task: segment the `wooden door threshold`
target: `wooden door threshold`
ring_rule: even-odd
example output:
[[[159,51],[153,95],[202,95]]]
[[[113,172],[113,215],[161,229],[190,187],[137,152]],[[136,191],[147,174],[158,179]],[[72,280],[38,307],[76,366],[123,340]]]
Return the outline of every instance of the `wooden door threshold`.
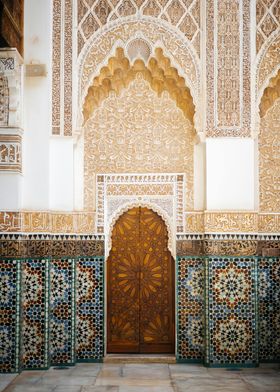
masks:
[[[106,363],[140,363],[144,364],[147,363],[159,363],[172,364],[176,363],[176,358],[174,354],[108,354],[104,357],[103,362]]]

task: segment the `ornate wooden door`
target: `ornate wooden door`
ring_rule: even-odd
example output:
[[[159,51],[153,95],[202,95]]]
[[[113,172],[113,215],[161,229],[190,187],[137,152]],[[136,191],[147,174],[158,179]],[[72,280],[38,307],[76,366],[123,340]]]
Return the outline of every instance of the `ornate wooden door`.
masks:
[[[173,353],[175,348],[174,342],[175,338],[174,291],[174,262],[167,247],[168,235],[166,226],[162,219],[154,212],[144,207],[138,207],[130,210],[122,215],[115,224],[112,236],[112,248],[107,263],[107,353]]]

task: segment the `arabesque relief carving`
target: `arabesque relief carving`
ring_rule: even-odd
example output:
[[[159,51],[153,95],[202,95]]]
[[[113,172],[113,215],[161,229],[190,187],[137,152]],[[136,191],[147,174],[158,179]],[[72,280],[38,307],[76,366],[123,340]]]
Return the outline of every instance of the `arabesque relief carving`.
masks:
[[[259,176],[260,212],[280,212],[280,125],[279,121],[280,115],[280,98],[278,98],[270,109],[266,112],[265,116],[261,119],[259,141]],[[278,86],[276,91],[272,91],[272,95],[278,95]],[[263,101],[266,103],[272,103],[269,99],[268,101]]]
[[[214,240],[204,240],[204,253],[210,255],[222,255],[239,256],[243,255],[244,256],[255,255],[257,252],[257,248],[258,240],[228,240],[224,241]]]
[[[0,100],[1,104],[0,109],[0,126],[6,126],[8,125],[9,105],[9,95],[8,78],[2,75],[0,75]]]
[[[256,40],[256,45],[257,53],[259,53],[266,42],[280,27],[280,4],[279,0],[256,0],[256,23],[257,27]]]
[[[20,212],[4,211],[0,213],[0,232],[12,232],[35,233],[55,233],[64,234],[68,233],[89,234],[94,233],[95,225],[95,213],[89,212],[86,213],[80,212],[67,213],[63,212],[37,211],[24,211]]]
[[[234,232],[246,232],[244,233],[252,232],[256,233],[258,230],[258,217],[257,213],[251,212],[220,212],[205,212],[204,228],[205,232],[223,232],[227,233]]]
[[[0,233],[47,233],[92,234],[96,232],[96,223],[98,219],[94,212],[82,212],[64,213],[45,211],[0,211]],[[232,233],[267,233],[276,234],[280,232],[280,213],[254,213],[255,217],[248,220],[247,223],[252,222],[250,224],[243,225],[244,216],[248,215],[251,213],[217,212],[210,213],[212,222],[223,222],[223,230],[217,230],[215,226],[209,227],[204,227],[204,213],[192,213],[187,213],[186,233],[193,233],[192,236],[206,231],[209,233],[222,233],[226,236]],[[196,217],[191,228],[188,225],[190,217]],[[238,223],[233,226],[230,223],[234,221]],[[101,221],[104,223],[104,214]],[[177,217],[181,214],[181,208]]]
[[[271,79],[269,85],[264,91],[261,101],[260,106],[260,118],[264,117],[268,110],[273,106],[275,101],[280,97],[280,70],[279,70],[276,76]]]
[[[87,50],[80,56],[79,61],[80,66],[78,74],[79,82],[79,90],[80,100],[82,103],[95,76],[99,75],[99,70],[108,63],[108,59],[115,54],[116,45],[124,48],[132,39],[140,36],[146,40],[150,44],[152,48],[161,47],[169,58],[178,71],[179,74],[185,78],[187,86],[190,88],[195,105],[198,101],[200,89],[200,65],[192,47],[173,31],[169,31],[165,26],[158,25],[156,21],[132,20],[134,21],[122,21],[119,25],[113,26],[108,30],[93,37]]]
[[[280,231],[280,214],[278,213],[274,214],[272,213],[270,214],[259,214],[259,223],[258,225],[260,234],[261,233],[279,233]]]
[[[91,1],[93,0],[78,0],[78,52],[79,54],[85,44],[94,33],[111,22],[125,18],[132,17],[136,14],[141,17],[146,17],[153,18],[171,27],[175,28],[193,44],[199,56],[200,52],[200,0],[173,0],[169,1],[143,0],[133,2],[129,0],[116,0],[109,2],[105,0]]]
[[[17,135],[5,134],[0,134],[0,171],[6,171],[21,172],[22,159],[22,155],[21,136]]]
[[[251,66],[250,51],[250,0],[206,0],[206,47],[207,53],[206,57],[207,85],[207,94],[206,133],[208,137],[246,137],[250,136],[251,126],[251,93],[250,70]]]
[[[109,59],[107,66],[101,68],[100,75],[94,78],[92,85],[89,89],[84,103],[83,110],[84,122],[86,122],[96,108],[98,108],[102,101],[108,97],[111,91],[115,92],[118,97],[121,91],[125,88],[135,79],[136,75],[142,74],[143,79],[149,82],[152,89],[160,97],[163,92],[167,91],[172,99],[176,102],[177,106],[182,110],[186,117],[193,125],[193,119],[195,111],[192,97],[183,77],[179,76],[177,69],[171,66],[171,60],[163,54],[163,50],[160,48],[155,49],[155,56],[150,58],[146,66],[142,59],[136,59],[132,65],[129,60],[125,55],[123,48],[117,48],[115,56]]]
[[[118,97],[113,91],[109,95],[93,113],[91,117],[87,122],[85,127],[84,160],[84,193],[85,197],[84,201],[85,209],[94,210],[94,178],[95,173],[186,173],[187,199],[191,210],[193,199],[192,193],[193,187],[193,145],[194,129],[191,123],[170,97],[169,93],[165,92],[159,97],[152,89],[149,83],[143,78],[142,73],[138,73],[136,79],[130,83],[128,87],[121,92]]]
[[[263,50],[259,53],[257,67],[257,78],[256,82],[257,86],[256,87],[259,94],[262,93],[263,88],[268,84],[271,78],[275,73],[279,67],[280,45],[280,28],[278,34],[271,36],[275,39],[268,39],[265,46],[265,50]]]

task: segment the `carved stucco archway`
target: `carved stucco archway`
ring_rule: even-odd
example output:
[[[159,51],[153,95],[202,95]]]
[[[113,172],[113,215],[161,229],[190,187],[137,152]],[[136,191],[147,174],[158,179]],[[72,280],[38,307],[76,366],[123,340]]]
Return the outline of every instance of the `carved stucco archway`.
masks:
[[[140,52],[135,58],[128,58],[129,54],[127,56],[123,49],[118,47],[114,56],[109,59],[107,65],[102,67],[98,76],[94,78],[85,98],[83,106],[83,120],[84,124],[108,96],[113,91],[118,97],[122,90],[128,87],[131,82],[140,74],[150,85],[153,91],[160,96],[164,91],[168,92],[170,97],[175,101],[177,106],[181,109],[187,119],[193,124],[194,120],[195,109],[192,96],[189,89],[185,84],[184,78],[180,77],[176,68],[171,66],[171,62],[169,58],[164,55],[161,48],[155,48],[154,55],[152,58],[148,53],[143,53],[142,57]],[[137,41],[144,44],[142,39]]]
[[[280,68],[280,32],[276,31],[267,41],[264,46],[264,47],[257,57],[256,66],[256,111],[257,113],[265,90],[269,85],[271,81],[277,74]]]
[[[171,66],[177,69],[179,76],[185,79],[185,84],[190,90],[196,109],[194,120],[195,127],[198,133],[202,127],[198,109],[200,100],[201,68],[199,59],[193,46],[187,39],[174,28],[167,28],[163,23],[152,19],[139,21],[136,16],[128,19],[122,20],[117,23],[111,23],[105,28],[93,35],[83,50],[78,61],[78,100],[77,105],[78,109],[76,125],[76,133],[81,135],[82,129],[83,119],[81,115],[86,95],[95,77],[99,75],[102,67],[106,66],[110,57],[113,57],[117,48],[123,48],[125,51],[128,44],[134,39],[140,37],[148,42],[152,50],[152,55],[155,48],[161,48],[165,56],[169,58],[171,62]]]
[[[277,158],[279,154],[280,130],[279,126],[280,90],[280,46],[279,49],[279,62],[273,70],[271,74],[271,78],[267,81],[267,85],[260,98],[258,109],[259,119],[258,152],[259,195],[259,208],[261,212],[266,212],[271,213],[278,212],[280,204],[278,187],[279,181],[279,167]]]
[[[176,258],[176,237],[175,233],[176,231],[173,223],[172,222],[172,218],[168,216],[168,214],[159,206],[153,203],[146,201],[138,201],[131,203],[125,203],[118,208],[112,216],[105,229],[105,261],[108,256],[111,249],[112,243],[112,232],[115,224],[120,217],[122,215],[129,210],[136,207],[145,207],[152,210],[160,216],[163,220],[166,225],[168,233],[168,248],[172,255],[175,260]]]
[[[266,41],[263,46],[256,58],[255,67],[255,115],[255,132],[252,133],[255,137],[259,135],[260,131],[260,127],[261,119],[264,115],[263,111],[260,106],[263,106],[263,99],[265,95],[267,95],[271,82],[277,75],[280,68],[280,32],[278,28]]]
[[[142,39],[148,44],[151,49],[151,56],[154,55],[156,48],[161,49],[164,55],[170,60],[170,64],[177,72],[179,77],[185,81],[185,86],[190,92],[190,96],[193,107],[194,115],[192,121],[197,134],[202,130],[202,121],[201,117],[203,112],[199,110],[201,78],[201,64],[195,49],[185,36],[175,28],[167,27],[165,23],[150,18],[138,20],[136,15],[125,19],[110,23],[105,28],[100,30],[93,34],[81,53],[78,60],[77,89],[77,96],[76,131],[77,143],[75,149],[75,159],[80,163],[75,182],[75,189],[79,189],[84,188],[83,184],[83,146],[84,134],[83,117],[82,115],[84,102],[86,97],[95,77],[99,75],[101,70],[115,54],[117,48],[122,48],[125,53],[129,44],[136,39]],[[82,197],[76,193],[75,200],[75,208],[83,208]],[[196,138],[195,142],[200,140]]]
[[[264,89],[259,105],[259,112],[260,118],[263,118],[267,112],[273,105],[276,100],[280,97],[280,64],[279,62],[278,70],[276,74],[269,80],[268,86]]]

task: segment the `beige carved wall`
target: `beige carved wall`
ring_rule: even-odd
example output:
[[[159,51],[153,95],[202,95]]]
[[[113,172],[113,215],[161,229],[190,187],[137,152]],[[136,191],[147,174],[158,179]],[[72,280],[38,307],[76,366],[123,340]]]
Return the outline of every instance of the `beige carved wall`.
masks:
[[[265,45],[268,39],[270,39],[280,27],[280,4],[279,0],[256,0],[256,23],[257,27],[256,40],[256,45],[257,52],[258,54]]]
[[[275,102],[280,96],[280,68],[276,76],[271,78],[268,86],[264,91],[261,99],[259,112],[261,118],[264,117],[269,108],[273,106]]]
[[[8,124],[9,101],[8,79],[8,78],[0,74],[0,100],[1,104],[0,109],[0,126],[7,126]]]
[[[191,44],[187,42],[173,31],[169,31],[166,27],[159,25],[153,20],[134,20],[129,22],[124,21],[112,26],[100,34],[92,36],[86,50],[79,58],[79,68],[78,73],[80,98],[82,102],[95,76],[99,74],[101,68],[107,64],[109,58],[115,55],[115,51],[116,47],[126,47],[127,43],[132,39],[140,36],[150,44],[152,48],[161,47],[171,61],[172,66],[175,66],[179,74],[184,77],[186,84],[190,89],[195,103],[198,103],[201,79],[201,71],[198,59]]]
[[[95,173],[163,173],[178,172],[187,173],[186,182],[188,207],[193,208],[193,145],[194,129],[190,122],[176,105],[167,92],[163,92],[160,97],[153,91],[149,83],[143,79],[142,75],[138,74],[135,80],[130,83],[127,89],[123,90],[119,96],[111,92],[108,98],[103,101],[99,108],[95,110],[85,126],[84,142],[84,186],[85,206],[88,211],[95,208],[94,201]]]
[[[180,32],[187,40],[191,41],[199,56],[200,48],[200,0],[138,0],[134,1],[128,0],[78,0],[78,53],[80,53],[85,44],[96,31],[110,23],[123,18],[133,17],[137,13],[142,18],[151,18],[156,19],[166,25],[172,27]]]
[[[256,0],[256,80],[257,106],[260,103],[264,90],[270,82],[270,79],[276,75],[279,69],[280,59],[280,0]]]
[[[278,98],[274,103],[272,107],[267,111],[265,116],[261,120],[259,142],[259,162],[260,168],[259,172],[260,184],[260,211],[265,212],[280,212],[280,120],[280,99]]]
[[[205,0],[206,14],[206,52],[207,96],[206,131],[207,137],[246,137],[250,136],[251,130],[251,95],[250,74],[251,70],[250,47],[250,0]]]
[[[150,49],[147,43],[142,39],[136,39],[131,42],[127,49],[129,58],[125,56],[123,48],[116,48],[115,56],[111,57],[106,65],[102,67],[98,76],[94,78],[92,85],[88,90],[83,107],[83,114],[84,122],[86,122],[94,110],[99,107],[102,101],[108,97],[110,91],[114,91],[118,96],[123,88],[127,88],[130,82],[140,73],[146,81],[148,81],[152,89],[160,96],[164,91],[168,92],[170,96],[175,102],[192,124],[195,111],[192,97],[183,77],[180,76],[176,68],[172,67],[170,59],[165,56],[161,48],[155,48],[154,58],[150,56]]]

